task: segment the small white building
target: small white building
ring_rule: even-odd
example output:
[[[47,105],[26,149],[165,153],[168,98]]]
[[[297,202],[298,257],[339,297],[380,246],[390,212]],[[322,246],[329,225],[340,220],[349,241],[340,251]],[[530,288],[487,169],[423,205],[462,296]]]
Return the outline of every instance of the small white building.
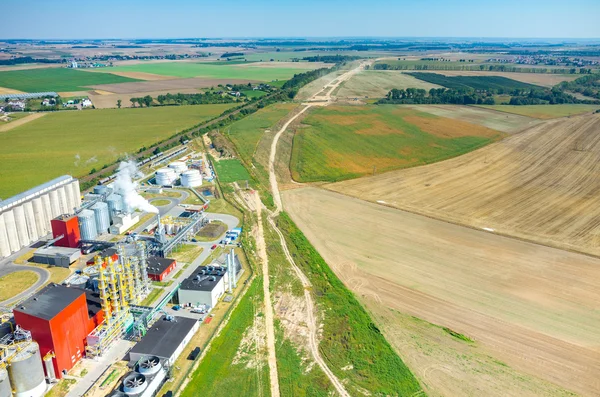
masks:
[[[91,100],[88,98],[86,98],[81,101],[82,108],[83,107],[91,107],[93,105]]]
[[[213,309],[221,297],[225,292],[225,282],[226,268],[219,266],[199,266],[193,274],[182,282],[178,292],[179,303],[183,305],[190,304],[194,306],[206,305]]]

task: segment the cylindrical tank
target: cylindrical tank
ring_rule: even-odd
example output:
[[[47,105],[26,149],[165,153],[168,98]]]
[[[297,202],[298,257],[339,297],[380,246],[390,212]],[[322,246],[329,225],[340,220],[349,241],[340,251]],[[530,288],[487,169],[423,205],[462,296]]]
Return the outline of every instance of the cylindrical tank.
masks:
[[[75,206],[73,198],[72,188],[72,184],[68,184],[64,186],[65,191],[65,195],[67,206],[67,210],[65,213],[69,214],[73,213],[74,208]]]
[[[71,211],[69,207],[69,204],[67,200],[67,194],[64,186],[62,186],[57,189],[59,199],[60,213],[61,214],[58,215],[65,214]]]
[[[0,257],[5,257],[10,255],[11,251],[9,243],[7,230],[6,225],[4,218],[4,214],[0,214]]]
[[[182,173],[181,178],[181,185],[185,187],[194,187],[201,186],[202,184],[202,177],[199,171],[195,169],[191,169],[193,170],[188,170]]]
[[[74,180],[71,184],[72,188],[73,201],[74,205],[75,208],[79,208],[81,205],[81,196],[80,185],[78,180]]]
[[[19,240],[20,247],[23,247],[29,244],[31,240],[28,234],[27,229],[24,210],[23,205],[13,208],[14,214],[16,227]]]
[[[60,208],[58,192],[55,190],[49,192],[50,201],[51,213],[51,218],[54,218],[61,214],[60,212]]]
[[[80,230],[81,240],[94,240],[98,235],[96,224],[94,211],[85,209],[78,214],[78,219]]]
[[[43,237],[47,232],[45,225],[48,221],[45,215],[43,202],[41,196],[32,200],[33,213],[35,220],[37,231],[38,236]]]
[[[108,206],[109,212],[111,216],[115,214],[117,212],[123,211],[123,197],[117,194],[112,194],[107,197],[107,198],[106,202]]]
[[[164,168],[157,170],[155,174],[155,181],[157,185],[165,186],[166,185],[172,185],[176,179],[177,177],[175,170],[171,168]]]
[[[47,234],[51,229],[50,219],[52,219],[52,209],[51,207],[49,194],[46,194],[41,197],[43,205],[44,210],[45,222],[44,227],[46,231]]]
[[[98,202],[93,205],[89,208],[95,213],[95,218],[97,230],[98,233],[101,234],[107,233],[110,226],[110,219],[108,207],[106,203],[102,202]]]
[[[177,174],[181,174],[182,173],[188,169],[186,164],[183,162],[176,161],[169,164],[168,167],[174,170]]]
[[[93,190],[94,194],[98,194],[99,195],[103,194],[107,192],[107,186],[105,185],[96,185]]]
[[[84,289],[88,283],[89,277],[84,275],[77,275],[77,274],[64,281],[66,285],[67,284],[72,287],[76,287]]]
[[[11,360],[8,370],[11,386],[15,392],[14,397],[33,397],[44,396],[46,389],[46,385],[44,372],[38,344],[34,342],[29,342],[27,346],[18,352]]]
[[[12,395],[12,391],[9,378],[8,373],[6,369],[0,367],[0,397],[11,397]]]
[[[19,241],[15,219],[14,212],[13,210],[9,210],[4,213],[4,217],[6,229],[8,235],[8,239],[9,245],[11,252],[17,252],[21,247]]]
[[[29,237],[31,241],[38,241],[39,237],[36,225],[36,220],[34,214],[33,203],[30,201],[23,204],[23,205],[27,230]]]

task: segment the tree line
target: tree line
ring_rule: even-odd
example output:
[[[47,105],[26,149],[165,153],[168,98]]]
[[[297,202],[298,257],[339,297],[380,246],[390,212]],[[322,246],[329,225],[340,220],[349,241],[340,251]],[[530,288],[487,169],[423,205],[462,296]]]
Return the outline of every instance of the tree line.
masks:
[[[476,104],[495,105],[495,98],[489,93],[479,92],[472,90],[466,90],[442,88],[437,89],[433,88],[428,92],[424,89],[410,88],[405,89],[393,89],[389,91],[386,97],[379,100],[377,104],[450,104],[465,105]]]

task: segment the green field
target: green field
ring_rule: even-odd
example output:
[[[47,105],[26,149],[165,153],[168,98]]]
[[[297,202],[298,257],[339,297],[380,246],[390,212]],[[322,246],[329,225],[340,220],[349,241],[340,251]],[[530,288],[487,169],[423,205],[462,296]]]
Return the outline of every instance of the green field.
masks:
[[[230,319],[218,336],[212,340],[210,348],[193,374],[190,382],[181,393],[181,397],[194,397],[202,395],[217,397],[244,396],[269,396],[269,374],[267,364],[261,360],[257,363],[253,358],[257,355],[253,345],[242,347],[241,344],[245,331],[252,326],[255,317],[262,303],[262,285],[259,279],[255,279],[242,299],[232,313]]]
[[[521,115],[541,119],[549,119],[570,116],[584,113],[593,112],[600,109],[600,105],[576,104],[561,104],[559,105],[526,105],[522,106],[510,105],[495,105],[491,106],[485,105],[481,105],[481,107],[494,110]]]
[[[240,92],[245,95],[247,98],[251,99],[255,98],[259,98],[267,94],[266,92],[258,90],[244,90]]]
[[[69,91],[83,91],[88,90],[87,86],[103,84],[108,84],[141,81],[139,80],[101,72],[93,73],[63,68],[49,68],[47,69],[33,69],[27,70],[5,71],[0,72],[0,87],[4,87],[27,92],[37,92],[54,91],[58,92]]]
[[[5,198],[64,174],[79,176],[86,175],[94,168],[98,170],[105,164],[109,164],[129,153],[134,153],[143,146],[148,146],[171,136],[182,130],[219,115],[232,105],[226,103],[217,105],[173,106],[166,107],[110,109],[62,112],[55,112],[0,134],[5,143],[0,146],[0,197]]]
[[[175,77],[184,78],[198,77],[216,79],[237,79],[263,81],[268,82],[274,80],[287,80],[295,74],[306,72],[317,67],[307,63],[307,68],[273,67],[258,67],[251,64],[245,65],[240,65],[222,64],[224,65],[186,62],[167,62],[163,63],[146,63],[115,67],[110,69],[111,72],[142,72]]]
[[[293,109],[297,105],[291,104],[274,104],[258,111],[241,120],[234,123],[225,130],[226,133],[236,146],[238,153],[245,162],[250,162],[258,144],[266,129],[272,128],[276,123]]]
[[[229,183],[246,180],[250,180],[251,178],[247,171],[238,159],[227,159],[225,160],[215,161],[213,162],[217,176],[222,183]]]
[[[518,89],[526,89],[541,88],[538,86],[522,82],[499,76],[446,76],[441,74],[433,73],[413,72],[408,74],[417,79],[448,88],[460,90],[466,89],[481,90],[481,91],[496,90],[499,92],[509,92]]]
[[[502,133],[477,125],[458,120],[439,117],[400,106],[386,105],[375,106],[334,106],[323,108],[315,108],[303,121],[304,126],[298,128],[294,137],[291,165],[292,176],[295,180],[303,182],[318,181],[334,181],[356,177],[373,173],[431,163],[466,153],[502,138]]]

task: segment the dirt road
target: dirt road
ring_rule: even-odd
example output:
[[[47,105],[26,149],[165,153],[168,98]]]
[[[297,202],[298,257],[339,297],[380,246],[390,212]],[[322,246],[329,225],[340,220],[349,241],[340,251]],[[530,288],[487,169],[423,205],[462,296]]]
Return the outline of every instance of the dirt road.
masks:
[[[8,131],[32,121],[42,117],[49,113],[46,113],[39,112],[37,113],[33,113],[27,116],[9,123],[5,123],[1,121],[0,122],[0,132],[4,132]]]
[[[256,241],[258,255],[262,260],[263,287],[265,306],[265,320],[267,339],[268,361],[270,376],[271,397],[279,397],[280,393],[275,344],[274,318],[272,301],[270,291],[270,283],[268,261],[268,256],[266,250],[262,220],[262,205],[258,192],[255,192],[255,206],[257,217],[257,225],[258,231]]]

